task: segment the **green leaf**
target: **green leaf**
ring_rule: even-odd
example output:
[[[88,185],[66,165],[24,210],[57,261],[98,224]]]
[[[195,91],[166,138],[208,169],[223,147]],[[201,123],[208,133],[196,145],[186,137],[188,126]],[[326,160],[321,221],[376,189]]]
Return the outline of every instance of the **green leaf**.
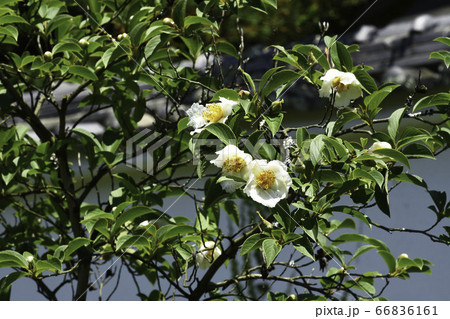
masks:
[[[73,51],[77,52],[81,52],[82,50],[80,46],[79,45],[75,43],[69,42],[63,43],[65,42],[59,42],[54,46],[52,50],[52,54],[54,55],[61,52],[73,52]]]
[[[450,66],[450,52],[448,51],[440,51],[438,52],[432,52],[429,57],[429,59],[439,59],[443,60],[447,68],[449,68]]]
[[[62,262],[58,259],[54,257],[51,256],[48,260],[40,260],[36,262],[36,270],[38,274],[39,274],[45,271],[51,271],[55,273],[59,271],[62,271]]]
[[[371,94],[367,96],[364,100],[365,105],[368,107],[369,112],[371,112],[376,109],[387,96],[393,91],[401,85],[395,84],[385,84]]]
[[[369,75],[367,71],[360,69],[358,69],[353,71],[353,73],[358,80],[361,84],[362,86],[367,92],[372,93],[377,90],[378,87],[377,87],[376,83],[373,78]]]
[[[119,237],[116,243],[116,249],[119,250],[123,248],[126,249],[133,246],[138,247],[136,248],[143,247],[147,248],[150,246],[149,242],[144,236],[140,235],[126,235]]]
[[[235,46],[228,42],[224,41],[220,41],[215,44],[215,49],[216,47],[217,51],[224,53],[233,57],[237,59],[239,59],[239,55],[237,50],[235,47]]]
[[[413,143],[408,145],[402,149],[402,153],[407,156],[411,157],[415,157],[426,158],[435,159],[435,157],[432,151],[426,146],[422,144],[417,143]]]
[[[147,214],[155,214],[155,210],[145,206],[136,206],[127,210],[120,215],[117,219],[112,228],[111,233],[113,234],[117,232],[123,224],[124,224],[128,221],[132,221],[136,218]]]
[[[379,154],[390,157],[391,158],[403,164],[409,169],[411,170],[410,164],[406,156],[400,152],[396,150],[392,149],[378,149],[380,150],[375,150],[374,153]]]
[[[389,270],[389,273],[394,273],[397,267],[396,266],[396,260],[394,256],[388,251],[384,250],[378,250],[378,254],[383,258],[387,265]]]
[[[222,202],[221,205],[232,221],[238,226],[239,226],[239,214],[240,216],[238,205],[233,201],[224,201],[226,202]]]
[[[321,182],[339,184],[339,183],[343,183],[344,181],[343,177],[338,173],[336,171],[324,169],[323,170],[319,170],[317,173],[317,179]]]
[[[302,147],[304,143],[304,142],[310,138],[310,136],[306,128],[302,127],[300,127],[297,129],[296,136],[297,144],[299,148],[303,148]]]
[[[152,56],[154,52],[161,43],[162,41],[161,35],[160,34],[151,38],[147,43],[144,50],[144,54],[147,59],[150,59]]]
[[[163,242],[174,237],[182,236],[188,234],[195,234],[196,232],[195,228],[193,226],[189,225],[173,225],[173,227],[165,233],[161,240]]]
[[[400,122],[404,115],[406,111],[406,107],[398,109],[392,113],[388,120],[388,127],[387,127],[389,135],[393,141],[396,141],[396,138],[398,133]]]
[[[189,117],[185,117],[181,119],[180,119],[178,123],[177,124],[178,133],[179,133],[188,127]]]
[[[25,258],[22,255],[15,251],[9,250],[5,250],[7,251],[0,251],[0,268],[9,267],[17,267],[28,268],[28,263]]]
[[[253,235],[252,235],[244,241],[243,245],[242,245],[240,254],[241,256],[245,255],[254,250],[259,248],[260,247],[262,242],[261,239],[264,237],[260,234],[255,234]]]
[[[397,181],[401,181],[406,182],[422,187],[427,188],[427,185],[425,181],[421,177],[414,175],[405,173],[401,173],[397,175],[390,178],[392,180]]]
[[[288,83],[297,79],[300,77],[300,74],[291,70],[283,70],[276,73],[265,83],[264,87],[261,92],[260,95],[262,99],[267,96],[277,88],[282,85]]]
[[[436,41],[446,44],[448,46],[450,46],[450,37],[439,37],[435,39],[432,41]]]
[[[336,45],[337,55],[339,59],[341,66],[345,68],[347,72],[351,72],[353,67],[353,62],[351,57],[345,45],[340,42],[336,42]]]
[[[221,123],[214,123],[207,125],[205,128],[206,130],[214,135],[226,145],[231,144],[236,145],[236,137],[230,127],[225,124]]]
[[[257,92],[256,91],[256,87],[254,82],[251,76],[247,73],[241,68],[239,68],[239,70],[244,76],[247,81],[247,84],[251,86],[250,87],[253,93]],[[247,109],[246,112],[247,113],[248,113]]]
[[[0,280],[0,301],[6,301],[10,300],[10,296],[11,286],[13,282],[27,275],[27,273],[25,272],[20,271],[18,272],[14,272],[7,275]]]
[[[24,0],[0,0],[0,7],[2,7],[13,4],[14,3],[16,3]]]
[[[67,248],[64,253],[65,257],[71,256],[75,251],[84,246],[86,246],[90,244],[90,240],[87,238],[81,237],[80,237],[73,239],[67,246]]]
[[[214,26],[217,30],[217,24],[204,17],[196,16],[186,16],[184,20],[184,24],[185,28],[187,28],[192,25],[195,24],[200,24],[208,26]]]
[[[12,37],[16,42],[18,38],[18,32],[17,28],[11,25],[6,25],[1,27],[0,28],[0,34],[6,35]]]
[[[310,156],[312,163],[314,166],[318,164],[322,159],[322,153],[325,146],[324,140],[323,142],[324,136],[322,135],[318,135],[311,141],[310,148]]]
[[[184,23],[186,12],[186,10],[187,0],[176,0],[173,7],[173,19],[179,28],[183,28],[184,27]]]
[[[308,237],[309,236],[303,235],[301,239],[296,240],[293,244],[294,248],[300,252],[304,255],[310,258],[315,261],[315,256],[314,249]]]
[[[360,247],[354,252],[352,259],[351,257],[351,259],[349,263],[357,258],[361,255],[377,247],[373,246],[374,245],[364,245]]]
[[[441,106],[439,105],[448,106],[450,103],[450,93],[437,93],[437,94],[425,97],[419,100],[414,106],[412,112],[415,112],[421,109],[433,106]]]
[[[7,15],[0,17],[0,26],[6,24],[11,24],[18,23],[29,24],[26,20],[19,16],[13,15]]]
[[[283,248],[279,245],[278,245],[276,240],[271,238],[267,239],[265,239],[262,244],[263,253],[266,261],[267,267],[269,267],[275,259],[281,250]]]
[[[221,89],[215,93],[212,99],[212,101],[218,101],[220,97],[226,98],[226,99],[234,101],[239,101],[239,97],[237,92],[235,90],[229,89]]]
[[[267,116],[263,114],[263,117],[270,130],[274,137],[278,131],[280,127],[284,116],[282,113],[278,113],[275,117]]]
[[[277,9],[277,0],[262,0],[266,7],[269,6],[273,7],[271,8]]]
[[[389,194],[380,187],[376,185],[375,190],[375,198],[377,206],[381,209],[380,210],[388,216],[390,216],[389,198]]]
[[[74,65],[74,66],[69,67],[68,72],[74,75],[80,76],[89,80],[94,81],[98,81],[98,77],[97,76],[93,71],[86,67],[78,65]]]

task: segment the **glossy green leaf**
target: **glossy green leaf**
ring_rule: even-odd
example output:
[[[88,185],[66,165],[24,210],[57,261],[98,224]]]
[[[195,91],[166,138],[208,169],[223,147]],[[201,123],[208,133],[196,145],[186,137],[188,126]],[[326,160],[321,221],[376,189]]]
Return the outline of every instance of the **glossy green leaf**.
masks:
[[[239,97],[237,92],[234,90],[225,88],[220,90],[215,93],[212,99],[212,101],[219,101],[220,97],[222,97],[232,101],[239,101]]]
[[[96,74],[90,69],[84,66],[76,65],[74,65],[69,67],[68,72],[74,75],[80,76],[86,79],[93,81],[98,81],[98,78]]]
[[[364,100],[365,105],[368,107],[369,111],[372,111],[379,107],[379,106],[388,95],[393,91],[401,85],[396,84],[392,84],[388,83],[375,90],[371,94],[367,96]]]
[[[400,152],[396,150],[392,149],[378,149],[380,150],[375,150],[374,153],[379,154],[390,157],[390,158],[403,164],[408,168],[411,169],[410,164],[406,156]]]
[[[337,56],[339,60],[341,65],[344,69],[347,72],[351,72],[353,67],[353,62],[351,57],[345,45],[340,42],[336,42],[335,44],[336,46]]]
[[[141,235],[124,235],[126,236],[122,236],[117,240],[116,245],[116,249],[118,250],[123,249],[127,249],[134,246],[135,247],[139,248],[140,247],[148,248],[150,246],[149,242],[146,237],[145,237]]]
[[[427,96],[419,100],[414,106],[412,112],[416,112],[424,108],[435,106],[442,106],[440,105],[446,106],[450,105],[450,93],[437,93],[437,94],[429,96]]]
[[[235,47],[235,46],[228,42],[224,41],[220,41],[215,44],[215,47],[219,52],[224,53],[233,57],[237,59],[239,59],[239,55],[237,50]]]
[[[4,251],[0,251],[0,268],[9,267],[19,267],[26,268],[28,267],[28,263],[25,258],[22,255],[15,251],[10,250],[6,250]]]
[[[262,244],[263,254],[264,254],[267,266],[270,266],[277,256],[281,250],[282,248],[277,242],[275,239],[269,238],[270,239],[265,239]]]
[[[52,271],[53,273],[57,273],[58,271],[62,271],[62,262],[58,259],[54,257],[51,257],[47,260],[40,260],[36,262],[36,270],[38,274],[39,274],[45,271]]]
[[[188,124],[190,120],[188,117],[183,117],[185,118],[180,119],[177,124],[178,133],[179,133],[188,127]]]
[[[322,159],[323,154],[322,153],[325,146],[324,140],[323,142],[324,136],[322,135],[318,135],[311,141],[310,148],[310,157],[312,162],[314,166],[318,164]]]
[[[406,111],[406,108],[402,108],[395,110],[389,118],[388,121],[388,131],[389,135],[393,141],[396,141],[396,137],[397,137],[401,119],[402,119]]]
[[[388,251],[384,250],[378,250],[378,254],[383,258],[387,265],[389,270],[389,273],[391,273],[395,272],[396,266],[396,260],[394,256]]]
[[[237,140],[235,135],[229,126],[225,124],[221,123],[214,123],[207,125],[205,128],[206,130],[214,135],[226,145],[232,144],[235,145]]]
[[[377,247],[373,246],[374,245],[364,245],[359,247],[358,247],[353,254],[353,256],[350,261],[349,263],[357,258],[361,255]]]
[[[417,143],[413,143],[408,145],[402,149],[402,153],[406,156],[411,157],[415,157],[426,158],[435,159],[435,157],[432,151],[426,146],[422,144]]]
[[[81,47],[77,44],[72,42],[60,42],[55,45],[52,50],[52,54],[54,55],[61,52],[78,52],[82,51]]]
[[[301,239],[296,240],[293,244],[295,249],[302,253],[304,255],[310,258],[315,261],[315,256],[314,249],[308,237],[308,236],[303,235]]]
[[[222,202],[221,205],[232,221],[238,226],[239,226],[239,217],[240,215],[238,205],[233,201],[224,201],[226,202]]]
[[[176,24],[179,28],[183,28],[184,26],[184,21],[186,13],[186,6],[188,1],[186,0],[175,0],[175,2],[173,6],[173,19]]]
[[[378,89],[376,83],[373,78],[369,75],[367,71],[360,69],[358,69],[353,71],[353,73],[358,80],[361,84],[362,86],[367,92],[372,93]]]
[[[0,301],[9,301],[10,299],[11,285],[17,280],[27,275],[27,273],[25,272],[20,271],[18,272],[14,272],[7,275],[0,279]]]
[[[300,76],[298,73],[290,70],[283,70],[274,74],[266,83],[260,94],[261,94],[262,99],[263,98],[267,96],[277,88],[282,85],[286,84],[298,79]]]
[[[310,138],[310,136],[306,128],[302,127],[299,127],[297,130],[296,135],[296,139],[298,147],[300,148],[303,146],[304,142]]]
[[[64,253],[66,257],[70,256],[81,247],[86,246],[90,244],[90,240],[87,238],[81,237],[80,237],[73,239],[67,246],[67,248]]]
[[[120,228],[120,227],[128,221],[132,221],[136,218],[147,214],[155,214],[155,210],[145,206],[137,206],[129,209],[123,212],[117,219],[112,228],[111,233],[116,233]]]
[[[269,116],[263,115],[263,117],[273,136],[275,136],[281,126],[284,115],[281,113],[280,113],[275,116]]]
[[[261,247],[262,241],[263,236],[260,234],[254,234],[252,235],[244,241],[243,246],[242,244],[240,255],[242,256],[247,254],[252,251]]]

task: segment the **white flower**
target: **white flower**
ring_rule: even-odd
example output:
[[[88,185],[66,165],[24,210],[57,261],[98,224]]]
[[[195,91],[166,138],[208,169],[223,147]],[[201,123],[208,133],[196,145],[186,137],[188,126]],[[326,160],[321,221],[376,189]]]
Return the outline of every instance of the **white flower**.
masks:
[[[292,147],[293,146],[295,146],[295,142],[291,136],[288,136],[287,138],[283,140],[283,147],[286,149],[288,149]]]
[[[265,119],[262,119],[259,123],[259,129],[260,129],[264,126],[265,122]]]
[[[358,97],[362,96],[362,90],[359,82],[356,78],[354,74],[349,72],[342,72],[338,70],[334,69],[330,69],[320,78],[323,82],[322,86],[319,90],[320,97],[329,97],[335,94],[334,106],[346,106],[350,104],[351,100],[357,99]]]
[[[196,262],[198,266],[202,269],[206,269],[208,267],[221,255],[221,251],[217,244],[212,241],[208,241],[201,245],[201,246],[199,250],[196,255]]]
[[[244,189],[244,192],[255,201],[260,203],[268,207],[274,207],[280,200],[285,198],[292,183],[292,180],[287,171],[287,167],[282,162],[275,160],[268,162],[265,160],[253,160],[249,166],[249,178],[247,184]]]
[[[376,150],[383,149],[392,149],[391,145],[387,142],[376,142],[372,144],[372,145],[368,150],[368,152],[372,152]]]
[[[228,145],[220,151],[216,152],[218,156],[216,159],[211,161],[211,163],[218,167],[222,169],[222,174],[229,177],[232,176],[237,177],[246,181],[248,177],[248,167],[252,160],[252,156],[242,151],[237,147],[233,145]],[[231,193],[241,186],[246,184],[232,180],[226,180],[221,182],[221,186],[226,192]]]
[[[146,220],[142,222],[138,225],[138,227],[142,227],[145,228],[151,224],[152,224],[150,221]]]
[[[32,263],[34,259],[34,257],[33,256],[30,256],[26,257],[26,259],[28,263]]]
[[[403,253],[399,255],[398,258],[398,259],[405,258],[409,258],[409,256],[405,253]]]
[[[229,115],[231,115],[233,107],[238,103],[225,98],[221,97],[220,102],[216,103],[210,103],[205,106],[198,103],[194,103],[187,112],[189,119],[188,125],[192,126],[195,130],[191,134],[201,132],[204,127],[211,123],[225,123]]]

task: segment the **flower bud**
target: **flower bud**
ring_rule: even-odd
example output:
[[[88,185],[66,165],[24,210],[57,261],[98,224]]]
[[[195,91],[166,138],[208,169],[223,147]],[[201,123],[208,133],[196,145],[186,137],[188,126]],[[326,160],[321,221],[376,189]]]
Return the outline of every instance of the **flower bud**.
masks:
[[[398,259],[405,258],[409,258],[409,256],[405,253],[403,253],[399,255],[398,258]]]
[[[372,152],[376,150],[383,149],[392,149],[391,145],[387,142],[375,142],[368,150],[368,152]]]
[[[271,105],[271,109],[276,113],[277,113],[281,112],[283,103],[284,103],[284,99],[280,99],[282,100],[274,101]]]
[[[123,34],[119,34],[117,37],[117,40],[120,41],[124,39],[129,38],[129,35],[126,33],[121,33]]]
[[[242,90],[238,92],[238,96],[242,99],[248,99],[250,96],[250,92],[245,90]]]
[[[162,20],[163,24],[171,27],[175,26],[175,22],[173,21],[174,20],[168,17],[167,17]]]
[[[44,54],[44,60],[48,62],[52,60],[53,56],[52,52],[48,51],[47,50]]]
[[[26,260],[28,263],[32,263],[34,259],[34,257],[32,256],[28,256],[26,259]]]
[[[292,294],[288,296],[287,300],[290,301],[296,301],[297,300],[297,296],[294,294]]]
[[[82,47],[86,47],[90,44],[89,43],[86,39],[81,39],[80,38],[79,43]]]

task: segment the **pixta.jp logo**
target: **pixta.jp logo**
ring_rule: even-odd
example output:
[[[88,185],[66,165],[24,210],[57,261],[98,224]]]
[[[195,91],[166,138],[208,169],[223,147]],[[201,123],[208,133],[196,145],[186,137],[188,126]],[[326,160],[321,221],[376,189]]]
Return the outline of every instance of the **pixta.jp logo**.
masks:
[[[143,130],[126,141],[126,164],[134,168],[142,171],[150,175],[154,174],[168,163],[170,159],[170,144],[171,138],[158,132],[154,132],[148,129]],[[156,153],[158,151],[158,159],[155,161]]]

